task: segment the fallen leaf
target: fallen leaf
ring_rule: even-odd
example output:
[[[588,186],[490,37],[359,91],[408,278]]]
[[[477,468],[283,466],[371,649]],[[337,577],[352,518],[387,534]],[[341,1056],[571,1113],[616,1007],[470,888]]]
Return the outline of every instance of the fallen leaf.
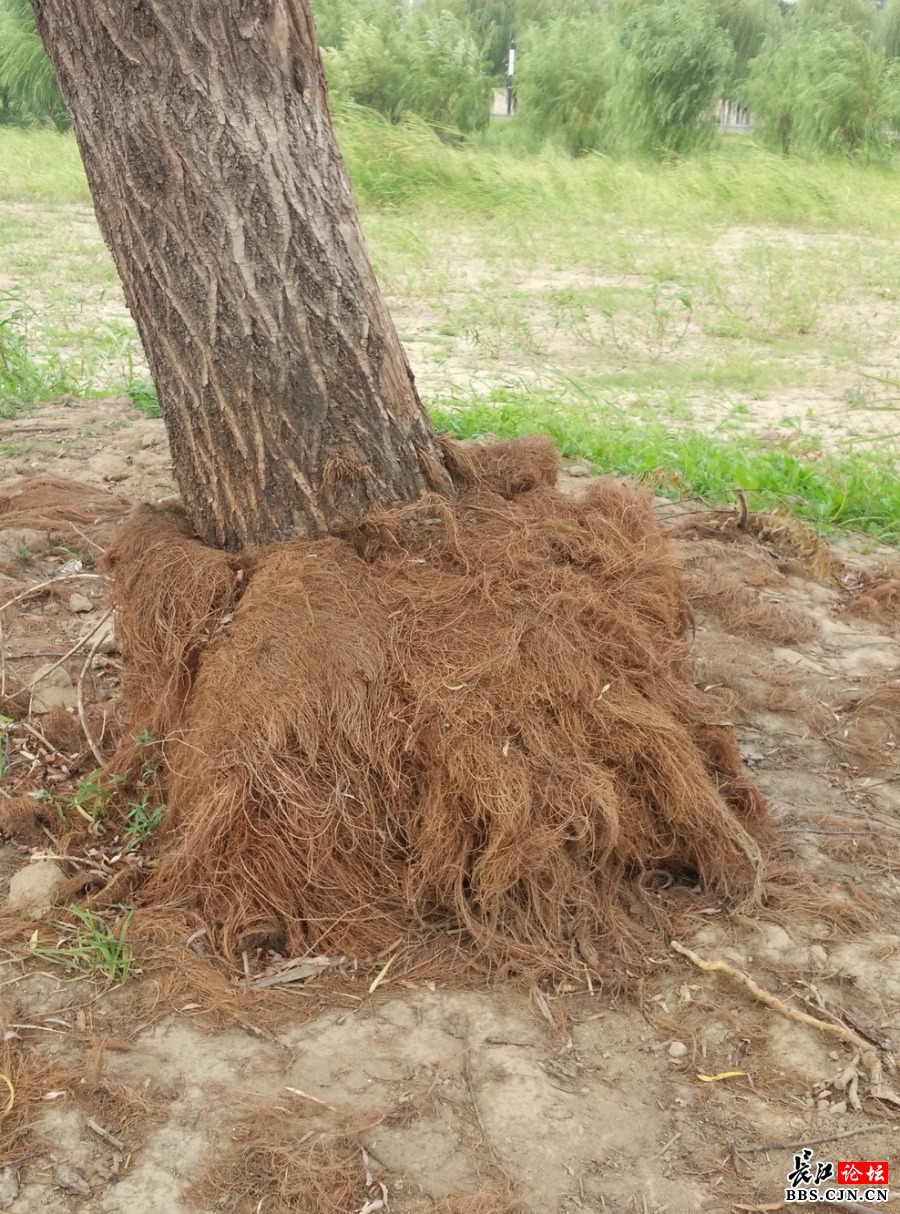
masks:
[[[716,1082],[732,1078],[746,1075],[748,1073],[741,1071],[726,1071],[713,1075],[697,1074],[698,1081],[707,1082]]]
[[[388,960],[373,980],[368,989],[368,993],[372,995],[384,979],[393,962],[396,958],[397,954],[393,954]]]
[[[306,980],[332,967],[344,964],[348,958],[342,955],[337,957],[317,956],[304,961],[288,960],[278,964],[277,972],[252,980],[249,984],[254,990]]]

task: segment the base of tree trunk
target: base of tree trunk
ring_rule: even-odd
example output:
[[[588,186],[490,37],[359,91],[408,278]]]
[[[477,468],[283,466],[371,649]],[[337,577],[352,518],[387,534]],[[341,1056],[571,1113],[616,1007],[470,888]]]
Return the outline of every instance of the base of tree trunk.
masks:
[[[760,793],[744,776],[733,732],[691,680],[684,634],[689,615],[672,556],[651,514],[651,496],[604,478],[576,502],[554,489],[558,458],[549,441],[444,450],[459,491],[454,502],[431,496],[403,509],[369,512],[347,540],[294,541],[231,555],[196,542],[179,513],[144,506],[124,525],[109,550],[131,733],[147,728],[163,745],[168,841],[159,872],[142,891],[153,902],[196,911],[228,953],[266,944],[294,957],[312,950],[370,958],[411,934],[449,938],[497,970],[557,973],[594,964],[603,953],[636,956],[666,929],[650,886],[661,872],[742,901],[758,894],[770,825]]]

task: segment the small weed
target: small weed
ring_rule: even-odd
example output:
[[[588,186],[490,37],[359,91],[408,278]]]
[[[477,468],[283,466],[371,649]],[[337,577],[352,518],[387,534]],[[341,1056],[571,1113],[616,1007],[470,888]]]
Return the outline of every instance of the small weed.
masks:
[[[126,395],[131,399],[135,406],[149,418],[161,418],[161,411],[155,386],[150,380],[132,379],[126,387]]]
[[[26,561],[30,559],[32,554],[30,549],[26,544],[21,544],[17,546],[15,555],[17,560],[22,561]]]
[[[30,331],[35,314],[15,296],[8,293],[0,293],[0,418],[12,418],[22,409],[39,402],[73,391],[76,387],[75,379],[56,354],[49,353],[39,358],[34,352]]]
[[[163,820],[166,812],[166,804],[152,805],[150,792],[144,792],[138,800],[130,802],[126,814],[127,825],[123,833],[126,840],[144,841],[151,837],[153,833]]]
[[[62,820],[67,821],[69,811],[73,810],[89,823],[95,823],[103,817],[113,794],[113,789],[101,770],[95,769],[79,781],[69,801],[55,801],[56,810]],[[120,782],[121,778],[113,776],[110,781],[114,784]]]
[[[144,841],[150,838],[165,817],[166,805],[158,801],[159,780],[157,771],[158,744],[146,727],[134,739],[139,750],[141,765],[139,783],[140,796],[128,803],[124,838],[129,841]]]
[[[133,951],[126,938],[133,914],[133,907],[126,910],[117,931],[101,916],[86,909],[70,905],[69,910],[76,924],[53,923],[64,935],[54,948],[31,946],[29,951],[34,955],[62,965],[71,970],[79,971],[87,977],[99,974],[115,982],[124,983],[131,975],[134,963]]]

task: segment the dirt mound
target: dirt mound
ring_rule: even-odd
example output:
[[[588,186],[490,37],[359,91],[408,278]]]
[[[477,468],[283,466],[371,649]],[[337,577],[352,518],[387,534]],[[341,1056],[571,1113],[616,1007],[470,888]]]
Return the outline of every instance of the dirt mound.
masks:
[[[600,943],[631,953],[646,931],[628,879],[664,869],[742,898],[758,889],[767,819],[759,794],[744,778],[732,735],[687,677],[684,633],[688,612],[670,552],[650,513],[650,496],[601,480],[576,504],[552,488],[556,457],[546,442],[451,451],[460,494],[454,503],[430,496],[403,510],[371,512],[347,540],[294,541],[234,557],[190,539],[182,517],[145,508],[127,522],[109,552],[133,733],[148,725],[164,743],[172,844],[149,894],[157,902],[197,909],[229,952],[271,941],[294,954],[314,949],[373,956],[422,929],[460,940],[499,967],[557,968],[593,961]]]

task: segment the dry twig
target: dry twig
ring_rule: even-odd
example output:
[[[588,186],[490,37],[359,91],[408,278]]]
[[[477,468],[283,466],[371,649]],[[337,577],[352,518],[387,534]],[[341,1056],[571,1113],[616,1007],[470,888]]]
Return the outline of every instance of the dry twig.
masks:
[[[723,973],[741,984],[757,999],[786,1017],[796,1022],[806,1024],[823,1032],[840,1038],[864,1054],[872,1051],[869,1043],[843,1025],[829,1023],[807,1013],[792,1008],[781,999],[762,988],[748,975],[723,961],[706,961],[676,940],[671,943],[672,949],[685,957],[698,968],[707,973]]]
[[[77,686],[77,699],[79,720],[91,750],[101,767],[105,764],[105,759],[99,746],[95,741],[91,732],[84,703],[84,682],[87,672],[90,667],[94,657],[103,641],[104,637],[102,632],[97,638],[89,653],[80,673]]]
[[[880,1123],[873,1126],[869,1125],[854,1128],[815,1138],[788,1142],[779,1142],[742,1146],[735,1144],[733,1149],[737,1154],[754,1153],[765,1153],[776,1150],[791,1150],[823,1144],[864,1133],[872,1133],[891,1128],[888,1123]]]

